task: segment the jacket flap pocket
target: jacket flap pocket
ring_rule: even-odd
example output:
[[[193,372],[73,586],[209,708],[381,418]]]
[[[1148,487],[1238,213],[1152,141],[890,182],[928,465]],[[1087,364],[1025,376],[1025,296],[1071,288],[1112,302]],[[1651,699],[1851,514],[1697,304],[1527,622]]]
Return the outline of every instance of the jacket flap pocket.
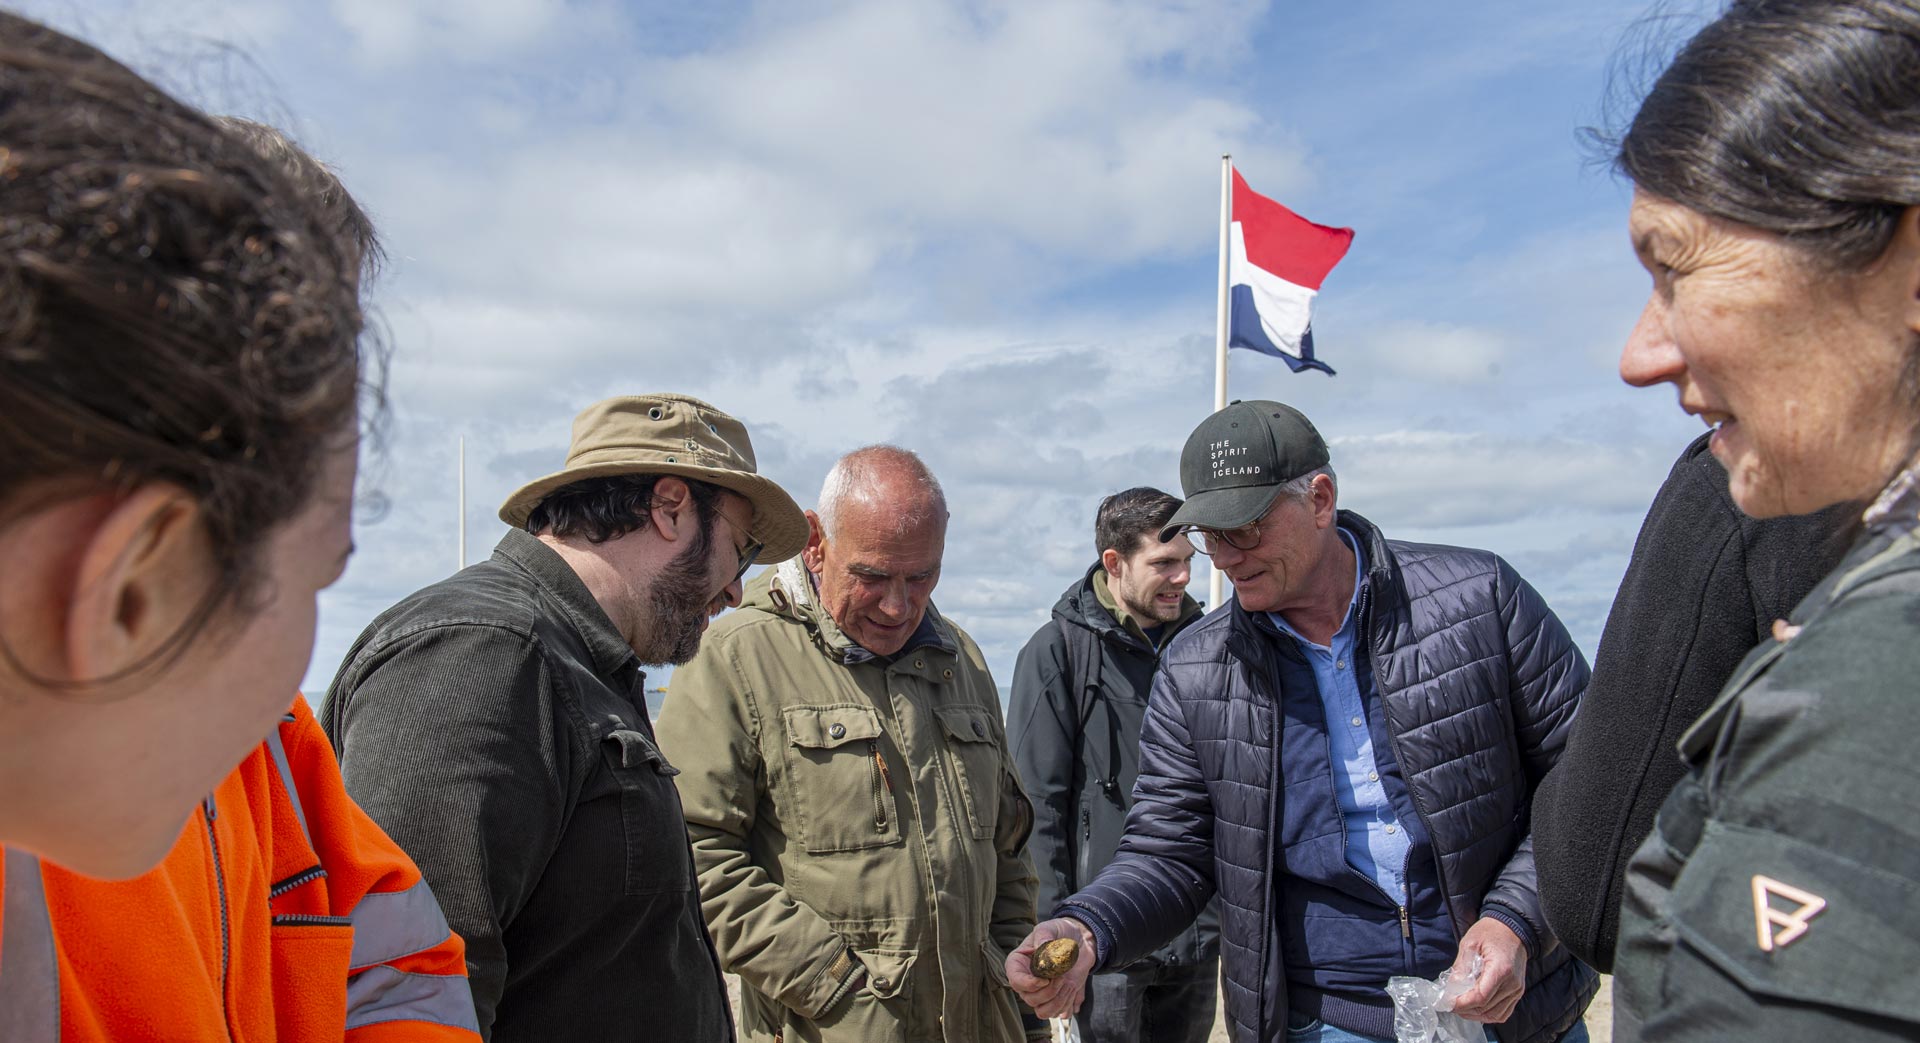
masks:
[[[878,715],[872,708],[852,705],[804,706],[786,708],[783,712],[788,733],[793,746],[821,749],[832,749],[849,742],[876,739],[882,734]]]
[[[917,952],[877,950],[857,950],[856,955],[865,966],[867,973],[867,988],[876,998],[889,999],[899,995],[905,984],[911,968],[917,958]]]
[[[1915,989],[1911,971],[1920,956],[1920,883],[1812,841],[1714,821],[1679,878],[1672,896],[1671,917],[1680,940],[1751,993],[1806,1003],[1814,1003],[1920,1023],[1920,990]]]
[[[936,713],[950,738],[963,742],[992,742],[995,735],[991,713],[985,709],[970,707],[940,708]]]
[[[679,774],[678,770],[669,763],[653,741],[645,734],[634,730],[620,729],[609,732],[602,742],[617,746],[619,764],[624,768],[634,768],[649,767],[661,775],[672,776]]]

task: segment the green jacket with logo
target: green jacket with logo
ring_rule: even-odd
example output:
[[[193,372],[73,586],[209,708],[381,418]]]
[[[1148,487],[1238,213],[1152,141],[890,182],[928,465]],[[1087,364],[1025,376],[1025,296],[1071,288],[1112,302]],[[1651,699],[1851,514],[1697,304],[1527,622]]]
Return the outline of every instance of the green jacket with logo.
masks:
[[[1615,964],[1615,1043],[1883,1041],[1920,1039],[1920,770],[1913,753],[1920,726],[1920,494],[1910,489],[1876,519],[1846,558],[1790,615],[1799,632],[1757,648],[1679,745],[1693,769],[1662,805],[1653,832],[1630,863]]]
[[[796,559],[751,581],[742,608],[715,622],[695,659],[675,672],[657,730],[662,750],[675,767],[708,924],[724,965],[742,978],[740,1030],[743,1040],[831,1040],[849,1043],[1013,1043],[1024,1037],[1015,997],[1005,983],[1003,960],[1034,924],[1036,880],[1023,848],[1034,817],[1010,761],[996,688],[975,642],[928,607],[927,639],[891,657],[873,657],[847,638],[818,604],[807,574]]]

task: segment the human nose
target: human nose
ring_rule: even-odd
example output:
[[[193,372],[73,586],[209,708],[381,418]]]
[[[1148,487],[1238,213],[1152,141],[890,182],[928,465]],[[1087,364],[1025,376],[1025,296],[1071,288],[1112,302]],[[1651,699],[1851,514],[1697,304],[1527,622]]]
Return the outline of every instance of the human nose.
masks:
[[[739,606],[743,600],[744,594],[744,582],[742,577],[735,577],[722,591],[720,595],[727,608],[734,608]]]
[[[911,609],[911,599],[908,595],[906,584],[898,581],[888,583],[876,608],[880,615],[889,622],[904,621]]]
[[[1649,299],[1623,347],[1619,363],[1619,372],[1624,382],[1636,387],[1645,387],[1668,381],[1677,382],[1685,369],[1685,362],[1671,333],[1665,305],[1656,294]]]
[[[1245,552],[1223,539],[1209,540],[1211,551],[1211,558],[1215,567],[1223,570],[1243,559]]]
[[[1176,567],[1169,578],[1172,585],[1178,588],[1183,588],[1191,581],[1191,562],[1184,562]]]

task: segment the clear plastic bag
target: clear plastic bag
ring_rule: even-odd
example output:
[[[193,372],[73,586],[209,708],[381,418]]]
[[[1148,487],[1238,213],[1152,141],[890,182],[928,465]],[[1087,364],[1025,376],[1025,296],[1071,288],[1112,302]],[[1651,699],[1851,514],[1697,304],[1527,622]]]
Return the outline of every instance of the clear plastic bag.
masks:
[[[1465,974],[1455,977],[1451,968],[1432,980],[1409,977],[1392,977],[1385,988],[1395,1005],[1394,1023],[1397,1043],[1485,1043],[1488,1037],[1484,1025],[1464,1019],[1450,1012],[1455,1000],[1473,988],[1482,969],[1483,958],[1476,952]]]

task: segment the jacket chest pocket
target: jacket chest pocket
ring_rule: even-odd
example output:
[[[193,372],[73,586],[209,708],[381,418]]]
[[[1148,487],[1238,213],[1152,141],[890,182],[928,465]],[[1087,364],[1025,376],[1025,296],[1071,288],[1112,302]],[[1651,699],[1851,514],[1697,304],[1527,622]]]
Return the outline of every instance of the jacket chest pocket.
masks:
[[[602,756],[618,786],[624,839],[625,895],[642,896],[686,893],[692,885],[691,856],[678,796],[672,777],[679,772],[666,760],[650,737],[640,731],[621,729],[609,732],[602,742]]]
[[[785,756],[801,838],[808,853],[819,854],[859,850],[901,843],[892,775],[880,746],[882,731],[878,713],[870,707],[850,705],[788,707],[782,712],[788,740]]]
[[[971,835],[976,840],[992,839],[998,817],[998,795],[1002,766],[1002,757],[991,714],[983,708],[958,707],[937,710]]]

